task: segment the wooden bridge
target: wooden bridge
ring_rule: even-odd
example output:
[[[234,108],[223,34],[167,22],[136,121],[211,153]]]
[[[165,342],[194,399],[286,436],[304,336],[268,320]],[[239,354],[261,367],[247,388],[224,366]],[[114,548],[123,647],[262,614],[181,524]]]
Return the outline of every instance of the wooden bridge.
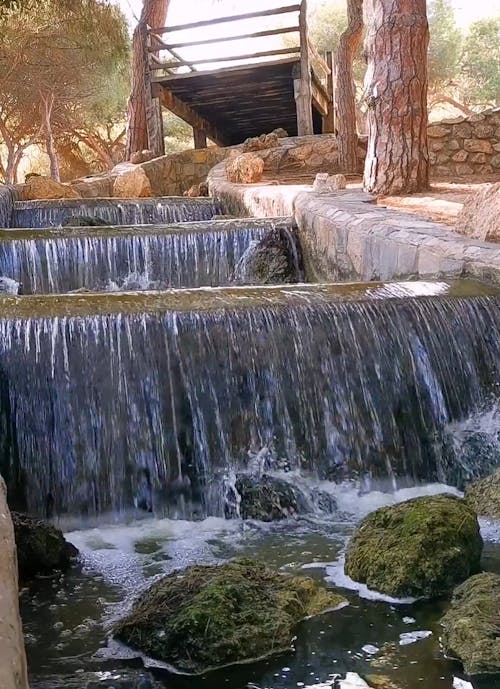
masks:
[[[325,59],[318,54],[308,37],[306,0],[300,3],[279,8],[167,27],[149,28],[144,38],[147,65],[146,86],[151,96],[147,113],[149,145],[158,154],[164,154],[164,138],[161,112],[163,106],[193,127],[195,148],[204,148],[208,139],[221,146],[239,144],[247,137],[261,135],[281,126],[291,135],[333,132],[334,123],[332,60],[330,53]],[[257,41],[262,49],[262,38],[293,35],[295,39],[282,47],[236,55],[216,55],[219,44],[241,40]],[[286,16],[286,25],[235,35],[212,37],[215,26],[265,18],[267,23],[279,16]],[[181,32],[210,27],[210,37],[203,40],[176,40],[175,36]],[[182,57],[183,49],[209,45],[216,53],[194,60]],[[227,66],[223,63],[239,63]]]

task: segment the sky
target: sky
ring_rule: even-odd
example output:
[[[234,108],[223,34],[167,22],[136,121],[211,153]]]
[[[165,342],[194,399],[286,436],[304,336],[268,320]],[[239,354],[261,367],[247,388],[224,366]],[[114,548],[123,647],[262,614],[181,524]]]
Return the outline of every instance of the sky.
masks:
[[[235,0],[220,0],[217,4],[212,0],[171,0],[169,15],[169,22],[184,23],[210,17],[216,13],[221,15],[232,13],[238,14],[250,11],[248,3]],[[475,20],[486,16],[490,16],[496,12],[500,14],[500,0],[451,0],[457,12],[457,21],[460,25],[465,26]],[[142,0],[114,0],[120,4],[132,23],[134,14],[139,16]],[[278,7],[288,3],[281,0],[252,0],[251,9],[259,9],[272,6]],[[309,0],[311,7],[322,0]]]

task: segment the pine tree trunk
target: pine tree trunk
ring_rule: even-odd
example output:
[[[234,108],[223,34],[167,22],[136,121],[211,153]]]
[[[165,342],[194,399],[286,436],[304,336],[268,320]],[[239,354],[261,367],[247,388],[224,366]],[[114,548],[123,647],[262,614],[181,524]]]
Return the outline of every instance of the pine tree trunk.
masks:
[[[427,53],[429,34],[426,12],[426,0],[372,0],[373,19],[366,41],[368,67],[365,84],[365,91],[368,107],[368,119],[369,135],[364,182],[366,190],[378,196],[411,193],[427,189],[429,184],[429,162],[427,132],[428,117],[427,108]]]
[[[140,18],[133,35],[132,52],[132,75],[131,92],[128,103],[128,120],[126,154],[127,161],[132,153],[146,149],[149,145],[147,123],[147,112],[151,105],[151,95],[147,75],[147,49],[146,45],[147,27],[159,28],[164,27],[170,0],[144,0]]]
[[[363,27],[363,0],[348,0],[347,8],[348,18],[348,27],[341,35],[335,61],[336,69],[336,97],[339,167],[342,172],[352,173],[358,171],[358,158],[357,154],[358,142],[356,123],[356,112],[355,89],[353,74],[353,61],[362,39]]]

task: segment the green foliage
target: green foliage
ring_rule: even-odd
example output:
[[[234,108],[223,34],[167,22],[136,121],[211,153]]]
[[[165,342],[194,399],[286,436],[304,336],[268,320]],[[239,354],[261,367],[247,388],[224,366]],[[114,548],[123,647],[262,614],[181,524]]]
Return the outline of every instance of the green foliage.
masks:
[[[471,25],[465,40],[462,62],[462,70],[468,81],[468,98],[469,102],[492,103],[499,103],[500,97],[500,17],[493,17],[475,22]]]
[[[347,27],[347,12],[345,0],[326,0],[315,9],[310,26],[311,38],[319,52],[337,51],[340,37]]]
[[[456,23],[454,11],[450,0],[434,0],[430,3],[428,14],[430,34],[429,55],[429,81],[431,88],[435,89],[450,82],[458,76],[463,40],[463,35]]]

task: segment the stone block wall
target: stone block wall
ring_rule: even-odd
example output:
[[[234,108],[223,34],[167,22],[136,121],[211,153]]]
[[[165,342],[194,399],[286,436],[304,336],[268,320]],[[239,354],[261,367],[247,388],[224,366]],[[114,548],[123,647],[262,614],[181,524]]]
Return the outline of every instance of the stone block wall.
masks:
[[[500,175],[500,107],[486,112],[467,117],[460,117],[430,125],[428,129],[430,157],[433,178],[451,177],[452,178],[491,177],[496,174]]]
[[[151,160],[140,164],[149,179],[153,196],[180,196],[193,185],[205,182],[210,169],[223,160],[228,154],[230,149],[214,147],[210,147],[203,149],[189,150],[176,154],[172,154]]]

